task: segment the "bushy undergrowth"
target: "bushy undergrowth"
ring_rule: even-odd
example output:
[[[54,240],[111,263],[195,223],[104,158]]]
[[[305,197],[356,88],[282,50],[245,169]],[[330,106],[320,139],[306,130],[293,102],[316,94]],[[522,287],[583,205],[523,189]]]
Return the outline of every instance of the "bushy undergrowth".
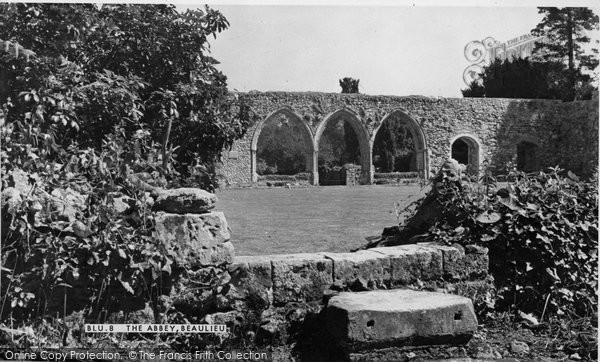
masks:
[[[4,133],[4,142],[10,142],[2,151],[2,229],[1,320],[15,325],[41,317],[58,315],[62,317],[75,310],[84,309],[87,317],[103,320],[113,311],[143,309],[146,302],[153,302],[162,289],[163,276],[170,275],[172,261],[153,245],[152,238],[153,223],[150,211],[151,199],[150,192],[132,181],[131,175],[147,175],[156,180],[167,182],[160,170],[160,164],[157,158],[160,148],[148,140],[147,133],[142,130],[128,140],[117,130],[106,138],[101,150],[72,148],[49,160],[36,155],[38,150],[30,145],[14,142]]]
[[[453,244],[479,244],[489,248],[490,270],[497,284],[500,300],[499,306],[544,315],[590,316],[597,311],[598,233],[598,191],[596,178],[588,181],[580,180],[575,174],[556,168],[552,168],[545,172],[530,175],[515,171],[510,172],[505,184],[499,185],[493,177],[486,175],[478,179],[465,180],[465,176],[457,176],[444,173],[435,186],[441,208],[441,215],[425,235],[423,239]]]
[[[67,317],[73,311],[81,310],[81,318],[102,322],[115,313],[143,310],[158,313],[157,303],[176,270],[174,262],[153,244],[153,222],[150,207],[155,186],[212,188],[214,172],[211,168],[221,151],[242,136],[256,117],[244,103],[242,97],[227,92],[225,76],[214,67],[216,62],[208,53],[208,36],[215,36],[229,26],[220,12],[208,8],[180,12],[172,5],[0,4],[0,132],[2,184],[2,236],[0,290],[0,330],[5,325],[16,327]]]

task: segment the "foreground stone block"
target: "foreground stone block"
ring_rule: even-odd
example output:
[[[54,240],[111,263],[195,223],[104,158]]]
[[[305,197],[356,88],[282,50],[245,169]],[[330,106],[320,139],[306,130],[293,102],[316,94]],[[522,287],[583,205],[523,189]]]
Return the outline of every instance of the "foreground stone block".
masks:
[[[369,250],[385,255],[390,261],[392,286],[398,286],[413,283],[419,280],[429,280],[439,278],[443,275],[442,255],[441,251],[431,247],[422,245],[410,244],[401,246],[374,248]]]
[[[364,250],[352,253],[333,253],[325,252],[320,254],[333,261],[333,275],[334,281],[341,281],[347,284],[351,283],[358,278],[361,278],[376,285],[380,285],[390,280],[391,276],[390,259],[386,256],[380,253]]]
[[[250,299],[255,303],[260,303],[264,305],[261,309],[265,309],[273,304],[273,292],[272,273],[271,258],[263,256],[240,256],[235,258],[234,262],[229,268],[229,272],[231,276],[231,282],[243,296],[246,300]],[[249,306],[256,308],[262,306]]]
[[[348,352],[379,348],[424,345],[451,344],[460,344],[468,342],[477,327],[477,321],[471,301],[467,298],[449,294],[397,289],[393,290],[352,293],[345,292],[331,298],[326,310],[327,328],[334,340],[344,351]]]
[[[182,215],[160,212],[155,214],[155,223],[156,227],[155,238],[160,246],[169,254],[173,256],[180,265],[190,267],[195,267],[213,265],[219,265],[233,262],[234,250],[233,245],[229,242],[230,236],[223,212],[213,212],[202,214],[186,214]]]
[[[292,254],[288,255],[277,255],[265,256],[272,260],[273,297],[275,305],[294,301],[297,302],[307,302],[319,300],[323,297],[323,292],[327,287],[333,283],[332,273],[333,269],[333,262],[322,255],[318,254]]]
[[[161,190],[153,206],[155,211],[163,211],[171,213],[183,214],[192,213],[204,213],[209,211],[214,208],[218,198],[213,194],[201,189],[195,188],[176,188],[178,189]]]

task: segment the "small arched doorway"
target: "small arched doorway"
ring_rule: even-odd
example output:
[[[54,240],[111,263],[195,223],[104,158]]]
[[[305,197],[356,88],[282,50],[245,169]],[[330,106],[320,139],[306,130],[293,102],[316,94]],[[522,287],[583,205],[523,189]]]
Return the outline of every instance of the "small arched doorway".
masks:
[[[521,171],[528,172],[534,172],[539,171],[540,167],[539,156],[539,149],[538,145],[532,142],[527,141],[523,141],[517,144],[517,169]]]
[[[479,172],[481,147],[478,141],[474,137],[466,135],[462,135],[453,139],[451,143],[451,158],[455,159],[458,163],[466,166],[468,174],[476,174]]]

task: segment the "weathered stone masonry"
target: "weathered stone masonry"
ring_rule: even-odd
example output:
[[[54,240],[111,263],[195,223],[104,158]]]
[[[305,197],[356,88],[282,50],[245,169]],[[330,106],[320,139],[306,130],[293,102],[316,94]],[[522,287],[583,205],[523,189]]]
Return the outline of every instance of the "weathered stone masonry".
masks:
[[[198,189],[182,188],[159,191],[152,207],[156,224],[155,245],[174,261],[166,271],[174,279],[166,279],[157,309],[144,312],[148,321],[164,321],[168,313],[172,318],[185,318],[189,321],[228,325],[228,333],[213,338],[250,338],[255,344],[288,345],[304,340],[299,336],[318,333],[346,354],[362,354],[385,345],[403,346],[418,343],[437,343],[437,336],[450,337],[453,343],[462,343],[470,337],[477,326],[474,308],[494,301],[493,281],[488,274],[488,249],[477,246],[451,246],[429,243],[376,248],[350,253],[314,253],[236,257],[224,215],[214,210],[217,199],[215,195]],[[369,302],[367,308],[350,308],[358,299],[379,301],[383,298],[389,302],[378,304]],[[422,299],[434,298],[436,303],[423,306]],[[406,302],[398,304],[397,297]],[[395,326],[390,334],[390,325]]]
[[[417,167],[421,177],[429,178],[450,155],[453,142],[460,139],[469,145],[469,163],[472,169],[481,170],[488,166],[500,171],[508,161],[515,161],[518,143],[529,142],[537,146],[537,161],[541,168],[558,165],[579,174],[590,174],[598,162],[598,96],[589,101],[564,102],[551,100],[537,100],[466,98],[462,99],[418,97],[376,96],[356,94],[267,92],[252,92],[240,95],[259,117],[260,121],[249,128],[244,137],[223,153],[217,172],[225,185],[249,185],[257,182],[256,165],[256,155],[258,138],[265,123],[282,116],[303,123],[313,143],[313,150],[307,150],[310,171],[313,175],[312,184],[318,184],[317,160],[319,140],[328,123],[341,118],[349,122],[356,132],[360,142],[362,171],[361,182],[368,184],[373,183],[372,148],[379,127],[387,119],[396,119],[403,123],[411,132],[416,145]]]

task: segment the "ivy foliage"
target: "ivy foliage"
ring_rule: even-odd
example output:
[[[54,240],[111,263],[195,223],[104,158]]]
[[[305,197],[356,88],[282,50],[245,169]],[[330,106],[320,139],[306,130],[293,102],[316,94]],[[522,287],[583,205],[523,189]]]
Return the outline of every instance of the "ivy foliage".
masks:
[[[463,245],[480,244],[490,249],[490,271],[495,279],[501,301],[500,306],[517,309],[529,313],[581,316],[590,316],[597,311],[598,223],[598,190],[596,180],[584,181],[569,171],[566,175],[559,167],[535,174],[527,174],[515,170],[511,167],[507,184],[498,184],[495,178],[487,174],[478,179],[458,181],[456,176],[444,173],[436,186],[440,208],[440,215],[428,231],[419,237],[424,240]]]

